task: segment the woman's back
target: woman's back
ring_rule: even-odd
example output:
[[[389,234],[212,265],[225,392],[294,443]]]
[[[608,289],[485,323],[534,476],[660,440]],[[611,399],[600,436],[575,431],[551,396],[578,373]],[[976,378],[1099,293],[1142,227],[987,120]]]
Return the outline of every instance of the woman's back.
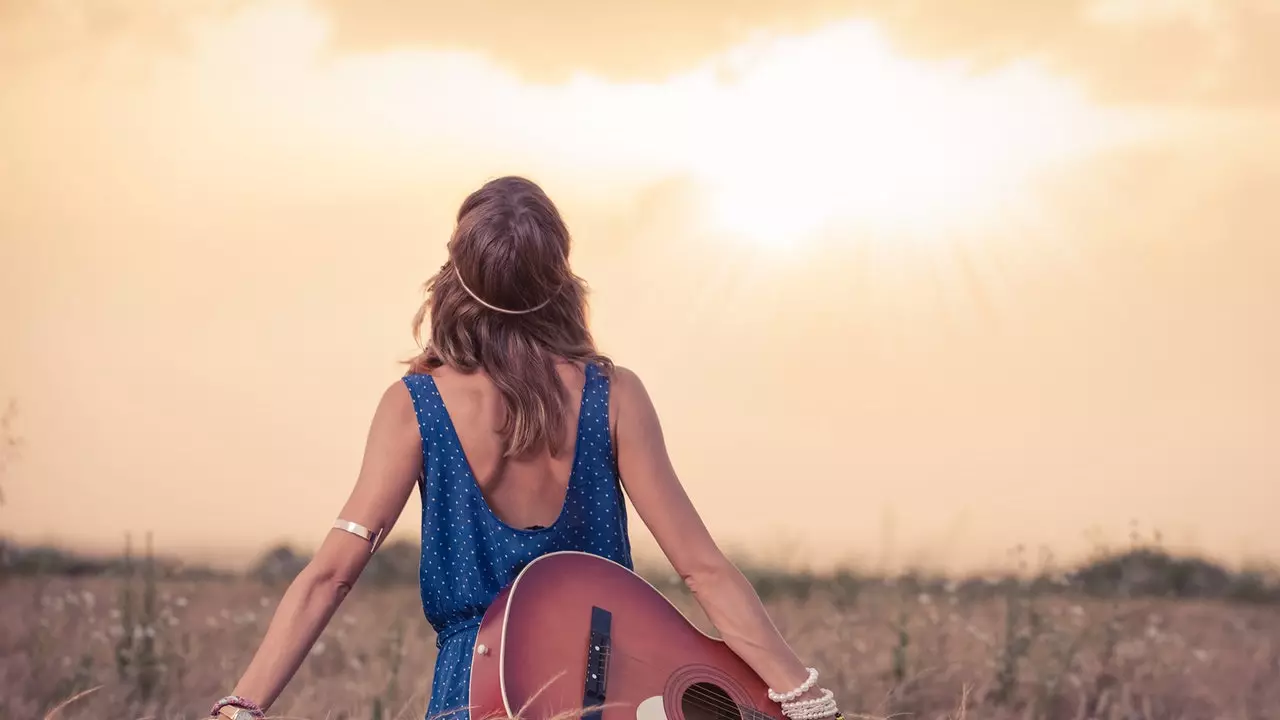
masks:
[[[548,445],[515,457],[504,457],[505,439],[500,431],[506,412],[502,395],[492,380],[482,371],[465,374],[444,366],[433,371],[431,375],[458,435],[463,453],[490,509],[505,524],[519,528],[543,527],[553,525],[563,506],[577,444],[577,428],[586,378],[584,367],[570,363],[560,363],[556,369],[567,395],[564,430],[558,452],[553,453]]]
[[[472,649],[478,624],[494,598],[529,562],[548,553],[562,551],[590,552],[631,568],[632,563],[625,506],[617,473],[609,422],[610,380],[597,366],[562,364],[560,374],[569,390],[565,426],[573,429],[554,455],[548,446],[512,458],[505,455],[507,441],[500,431],[506,414],[495,384],[482,374],[449,371],[407,375],[403,381],[411,396],[422,445],[422,513],[420,583],[424,612],[437,632],[438,653],[428,716],[456,711],[466,705]]]

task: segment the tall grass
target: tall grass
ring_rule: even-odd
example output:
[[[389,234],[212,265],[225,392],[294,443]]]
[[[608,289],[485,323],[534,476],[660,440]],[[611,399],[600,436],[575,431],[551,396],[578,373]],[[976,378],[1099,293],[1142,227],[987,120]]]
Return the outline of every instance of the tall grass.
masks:
[[[1074,573],[1057,573],[1045,557],[1036,566],[1008,576],[960,581],[911,575],[880,580],[847,572],[825,577],[749,570],[781,629],[801,655],[818,666],[850,715],[935,718],[1280,718],[1280,606],[1213,590],[1204,598],[1171,598],[1150,590],[1164,585],[1128,578],[1122,592],[1100,593],[1090,574],[1116,559],[1104,558]],[[149,537],[109,564],[107,574],[71,576],[9,572],[0,588],[0,720],[54,717],[65,720],[113,717],[171,719],[204,717],[210,700],[226,693],[248,661],[284,588],[280,581],[200,575],[184,577],[153,557]],[[282,717],[336,720],[397,720],[424,716],[435,646],[413,585],[374,583],[358,587],[328,627],[275,709]],[[699,623],[703,616],[678,584],[665,584],[665,592]],[[1120,565],[1153,550],[1132,547]],[[1262,598],[1275,589],[1264,581]]]

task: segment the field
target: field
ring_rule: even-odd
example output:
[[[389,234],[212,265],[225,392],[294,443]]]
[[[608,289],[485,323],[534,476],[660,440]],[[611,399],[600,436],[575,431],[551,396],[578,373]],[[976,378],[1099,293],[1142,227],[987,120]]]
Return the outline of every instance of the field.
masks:
[[[760,584],[778,625],[800,654],[825,672],[825,679],[852,714],[930,718],[1280,718],[1280,605],[1203,599],[1103,598],[1020,583],[959,586],[902,581],[823,581],[789,585],[776,580]],[[229,691],[262,634],[283,587],[247,579],[164,580],[36,575],[0,578],[0,720],[43,718],[69,698],[53,715],[61,719],[148,718],[163,720],[203,717],[211,700]],[[274,710],[280,717],[376,720],[423,717],[435,647],[413,586],[375,585],[356,588]],[[702,617],[680,589],[666,584],[663,589],[699,623]]]

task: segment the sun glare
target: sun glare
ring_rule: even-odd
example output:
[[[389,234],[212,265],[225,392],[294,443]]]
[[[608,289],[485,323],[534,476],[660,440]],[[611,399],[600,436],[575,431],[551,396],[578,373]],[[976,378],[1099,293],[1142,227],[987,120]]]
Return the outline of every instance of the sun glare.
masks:
[[[1079,153],[1096,142],[1098,130],[1084,102],[1070,89],[1029,66],[1011,67],[994,75],[974,76],[961,67],[908,61],[895,56],[871,25],[854,23],[834,27],[817,35],[781,42],[742,69],[740,79],[716,89],[725,120],[711,142],[691,150],[691,166],[707,187],[709,222],[731,236],[773,247],[788,247],[821,230],[844,227],[871,231],[878,237],[935,241],[955,229],[968,229],[998,220],[999,213],[1016,203],[1036,172]]]
[[[422,50],[340,56],[325,55],[317,18],[298,5],[269,17],[274,37],[291,23],[300,39],[288,45],[311,58],[275,64],[260,89],[271,123],[304,110],[307,130],[323,132],[360,158],[376,158],[398,169],[417,162],[463,163],[474,168],[528,168],[584,197],[618,198],[669,178],[691,178],[702,191],[702,214],[713,236],[777,249],[793,248],[818,235],[865,230],[877,237],[934,243],[954,232],[999,222],[1039,172],[1094,151],[1113,128],[1075,87],[1028,63],[980,73],[957,63],[905,59],[887,43],[875,25],[860,21],[837,23],[805,36],[756,38],[683,73],[653,83],[615,82],[586,74],[558,84],[532,84],[480,54]],[[228,38],[227,52],[244,50],[244,38]]]

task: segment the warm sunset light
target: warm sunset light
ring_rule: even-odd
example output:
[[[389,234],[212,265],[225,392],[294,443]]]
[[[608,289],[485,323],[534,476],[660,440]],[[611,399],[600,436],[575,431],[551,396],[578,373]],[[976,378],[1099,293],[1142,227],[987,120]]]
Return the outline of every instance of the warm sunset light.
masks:
[[[938,241],[976,226],[989,230],[1000,222],[1002,211],[1021,202],[1034,175],[1097,150],[1111,128],[1068,83],[1053,79],[1031,65],[1013,66],[994,74],[976,76],[964,65],[910,61],[895,54],[872,25],[848,22],[807,37],[780,41],[738,62],[731,82],[707,89],[708,108],[702,141],[682,148],[698,173],[713,189],[708,212],[724,229],[769,245],[790,245],[823,227],[868,229],[892,239]]]
[[[240,95],[246,122],[292,127],[362,156],[361,162],[389,161],[409,147],[439,161],[464,149],[482,163],[514,156],[557,175],[609,174],[626,185],[666,176],[687,176],[703,189],[701,214],[712,230],[767,247],[788,248],[819,232],[855,228],[897,241],[937,242],[974,229],[995,230],[1040,174],[1064,167],[1129,136],[1133,122],[1094,107],[1074,83],[1050,75],[1032,61],[981,74],[966,63],[912,60],[896,53],[873,23],[862,21],[835,23],[809,35],[761,39],[730,48],[687,71],[652,82],[611,82],[584,74],[560,85],[528,84],[483,57],[459,52],[391,51],[348,58],[332,58],[325,49],[331,30],[324,17],[298,4],[246,12],[237,22],[198,34],[209,73],[225,72],[228,63],[254,62],[250,84],[227,89]]]
[[[713,718],[1066,718],[1264,718],[1280,700],[1280,0],[51,0],[0,0],[0,719],[201,718],[227,692],[264,699],[268,718],[466,718],[464,700],[477,717],[549,718],[556,698],[605,700],[604,720],[655,720]],[[547,354],[587,358],[594,347],[630,373],[556,367],[584,388],[572,457],[517,453],[486,426],[505,408],[494,387],[552,399]],[[461,346],[510,362],[478,378],[449,367],[406,375],[425,282],[441,271]],[[823,674],[801,705],[741,704],[797,680],[811,664]],[[511,573],[550,573],[505,596],[501,630],[480,620]],[[515,412],[526,448],[555,414]],[[524,703],[562,665],[576,685]],[[713,643],[671,612],[668,600],[726,641]],[[215,711],[232,720],[261,715],[243,702]],[[585,281],[590,342],[582,322],[574,274]],[[427,410],[437,378],[444,412]],[[459,223],[464,197],[485,190]]]
[[[1084,552],[1088,527],[1120,535],[1135,517],[1184,543],[1235,558],[1280,551],[1268,507],[1276,507],[1275,254],[1276,85],[1264,82],[1272,48],[1206,4],[1090,3],[1087,13],[1023,4],[979,12],[963,2],[926,13],[690,9],[688,16],[644,4],[623,18],[602,3],[559,16],[509,7],[510,23],[464,7],[254,0],[217,12],[198,9],[98,14],[90,3],[25,2],[2,10],[0,295],[10,330],[0,354],[0,401],[12,400],[25,447],[4,481],[4,533],[111,548],[127,529],[147,524],[167,546],[244,559],[281,537],[310,544],[354,471],[373,400],[413,347],[407,328],[423,280],[439,266],[457,202],[487,178],[515,172],[537,179],[562,208],[576,237],[575,267],[591,284],[595,332],[605,350],[642,373],[660,405],[673,453],[694,497],[709,498],[707,520],[728,545],[765,553],[775,544],[737,514],[772,507],[779,479],[812,500],[807,520],[758,519],[772,533],[803,538],[817,566],[852,558],[958,567],[998,563],[1017,542]],[[213,543],[188,520],[232,487],[254,491],[241,534]]]

